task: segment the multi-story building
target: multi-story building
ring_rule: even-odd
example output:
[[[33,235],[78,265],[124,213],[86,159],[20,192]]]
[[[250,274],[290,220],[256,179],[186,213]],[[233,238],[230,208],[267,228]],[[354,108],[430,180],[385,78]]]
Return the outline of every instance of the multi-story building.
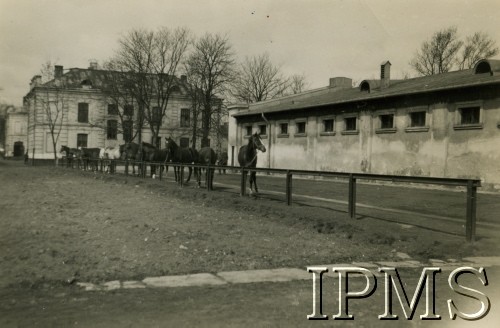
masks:
[[[63,144],[72,148],[81,147],[110,147],[118,145],[130,140],[135,136],[135,143],[140,139],[136,136],[138,130],[136,125],[138,113],[138,105],[132,101],[125,105],[119,103],[110,92],[111,75],[120,73],[97,69],[97,64],[93,64],[87,69],[73,68],[63,71],[63,66],[55,66],[54,79],[45,83],[41,83],[41,76],[35,75],[31,81],[30,90],[24,98],[24,107],[28,113],[27,122],[27,143],[26,148],[31,156],[34,151],[35,158],[54,158],[53,135],[57,137],[56,154]],[[174,77],[174,84],[157,138],[153,140],[153,135],[147,123],[142,128],[141,140],[161,147],[164,143],[164,137],[171,137],[182,146],[192,146],[191,141],[192,129],[191,104],[186,77]],[[162,116],[158,108],[152,108],[152,115]]]
[[[353,87],[351,79],[343,77],[331,78],[329,86],[295,95],[243,106],[234,106],[230,109],[228,150],[229,162],[237,165],[237,154],[239,147],[246,143],[250,134],[260,130],[267,152],[258,156],[258,166],[264,167],[386,174],[465,178],[481,178],[486,186],[500,189],[500,60],[481,60],[471,69],[403,80],[390,80],[390,62],[381,64],[381,75],[379,80],[363,80],[358,87]]]

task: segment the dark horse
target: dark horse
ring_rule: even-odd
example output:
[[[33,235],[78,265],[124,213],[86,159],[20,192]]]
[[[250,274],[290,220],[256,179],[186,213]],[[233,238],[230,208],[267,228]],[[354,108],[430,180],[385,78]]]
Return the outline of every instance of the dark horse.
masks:
[[[166,149],[158,149],[154,146],[153,145],[148,143],[142,142],[143,160],[147,162],[156,162],[165,163],[167,156],[168,150]],[[154,178],[156,174],[156,168],[157,164],[152,164],[150,165],[151,169],[151,176]],[[164,165],[160,164],[160,169],[162,173],[164,169]]]
[[[179,147],[172,138],[168,137],[169,138],[165,138],[166,142],[166,146],[167,152],[166,162],[180,163],[184,163],[191,164],[197,161],[197,152],[193,151],[192,149]],[[179,166],[175,166],[174,169],[175,178],[176,182],[181,182],[181,172]],[[186,183],[190,180],[192,172],[192,167],[189,167],[189,173],[187,178]]]
[[[101,149],[99,148],[80,148],[79,159],[83,160],[84,168],[86,171],[89,167],[93,171],[97,171],[98,169],[98,162],[100,157]]]
[[[128,142],[125,144],[120,146],[121,158],[123,160],[127,160],[127,159],[132,161],[132,166],[134,176],[135,174],[135,161],[140,160],[141,160],[141,155],[139,152],[139,145],[133,142]]]
[[[250,137],[247,145],[243,146],[239,149],[238,157],[238,161],[241,167],[248,168],[255,168],[257,163],[257,149],[265,153],[266,149],[262,142],[259,134],[255,133]],[[250,173],[250,187],[251,195],[253,192],[253,184],[255,187],[255,193],[258,193],[258,188],[256,182],[256,172],[254,171]]]
[[[220,166],[227,166],[228,162],[228,154],[225,150],[224,152],[222,152],[218,158],[217,164]],[[226,173],[226,169],[220,169],[219,167],[219,174],[221,174],[221,170],[225,175]]]
[[[201,165],[209,165],[214,166],[217,160],[217,156],[215,152],[212,148],[208,147],[202,147],[198,153],[198,159],[194,162]],[[198,187],[202,186],[201,185],[201,177],[203,168],[196,168],[195,171],[195,175],[197,179]],[[215,168],[211,168],[210,173],[210,183],[207,189],[213,190],[213,180]],[[207,172],[204,177],[207,177]]]
[[[80,152],[78,149],[74,148],[70,148],[66,146],[62,145],[64,146],[61,146],[60,153],[65,153],[65,157],[67,161],[67,166],[70,167],[74,158],[78,157],[78,156]]]

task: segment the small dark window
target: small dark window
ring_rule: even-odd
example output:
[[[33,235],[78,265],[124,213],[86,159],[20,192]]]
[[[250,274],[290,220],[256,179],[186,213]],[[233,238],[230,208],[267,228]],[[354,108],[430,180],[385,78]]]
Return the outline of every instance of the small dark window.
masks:
[[[77,134],[77,148],[80,147],[87,148],[88,135],[86,134]]]
[[[252,126],[246,126],[245,129],[245,134],[246,132],[245,136],[251,136],[252,134]]]
[[[88,123],[88,116],[89,112],[88,107],[88,103],[78,103],[78,122],[83,123]]]
[[[107,139],[112,140],[116,140],[117,138],[117,120],[108,120],[107,123]]]
[[[180,138],[180,147],[187,148],[189,147],[189,138]]]
[[[306,132],[306,122],[297,122],[296,125],[296,130],[297,128],[296,133],[299,134],[305,134]]]
[[[108,104],[108,115],[118,115],[118,108],[116,104]]]
[[[325,119],[327,120],[323,120],[323,132],[334,132],[334,120],[332,119]]]
[[[130,120],[128,120],[123,122],[123,139],[125,142],[129,142],[132,141],[133,133],[133,122]]]
[[[469,124],[479,124],[480,122],[480,107],[465,107],[467,108],[462,108],[460,109],[461,121],[460,123],[464,125]]]
[[[380,128],[383,129],[392,129],[394,126],[394,115],[392,114],[384,114],[386,115],[381,115],[379,116],[380,122]]]
[[[132,105],[125,105],[124,108],[124,115],[131,117],[132,117],[134,113],[134,109]]]
[[[180,126],[183,127],[190,127],[190,110],[187,108],[182,108],[181,111],[180,122]]]
[[[280,123],[280,134],[284,135],[288,134],[288,123]]]
[[[410,127],[424,127],[426,124],[426,112],[424,111],[421,111],[417,112],[411,112],[410,115]]]
[[[357,118],[355,117],[349,117],[344,119],[345,125],[345,131],[356,131],[357,129]]]
[[[267,135],[267,126],[265,125],[259,125],[259,127],[260,135],[264,136]]]
[[[152,122],[156,124],[160,122],[161,120],[161,108],[159,107],[153,107],[152,110]]]

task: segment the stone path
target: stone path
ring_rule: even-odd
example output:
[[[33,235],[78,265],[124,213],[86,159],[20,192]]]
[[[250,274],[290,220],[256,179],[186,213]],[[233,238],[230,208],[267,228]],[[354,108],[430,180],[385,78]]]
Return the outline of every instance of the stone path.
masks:
[[[277,269],[236,271],[225,271],[214,274],[210,273],[204,273],[170,276],[150,277],[146,278],[141,281],[110,281],[99,284],[80,282],[76,284],[88,291],[106,291],[120,289],[155,288],[163,288],[224,285],[246,283],[273,282],[283,282],[299,280],[308,280],[312,279],[312,274],[308,273],[306,269],[290,268],[281,268]],[[333,267],[361,267],[369,269],[375,273],[378,267],[412,268],[431,267],[439,267],[444,272],[467,266],[476,268],[485,267],[500,266],[500,257],[468,257],[461,260],[449,259],[447,261],[435,259],[430,259],[428,263],[424,263],[410,259],[409,256],[403,253],[399,253],[398,257],[406,260],[398,261],[354,262],[345,264],[312,265],[308,267],[327,267],[329,272],[325,274],[328,278]],[[378,273],[377,275],[382,276],[382,273]]]

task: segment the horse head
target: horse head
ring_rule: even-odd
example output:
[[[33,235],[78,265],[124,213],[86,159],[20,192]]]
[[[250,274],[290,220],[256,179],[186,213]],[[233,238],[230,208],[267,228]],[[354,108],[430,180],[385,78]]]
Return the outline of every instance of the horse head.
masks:
[[[263,152],[266,152],[266,148],[263,144],[259,133],[254,133],[251,137],[249,141],[249,143],[252,143],[254,148],[259,150]]]

